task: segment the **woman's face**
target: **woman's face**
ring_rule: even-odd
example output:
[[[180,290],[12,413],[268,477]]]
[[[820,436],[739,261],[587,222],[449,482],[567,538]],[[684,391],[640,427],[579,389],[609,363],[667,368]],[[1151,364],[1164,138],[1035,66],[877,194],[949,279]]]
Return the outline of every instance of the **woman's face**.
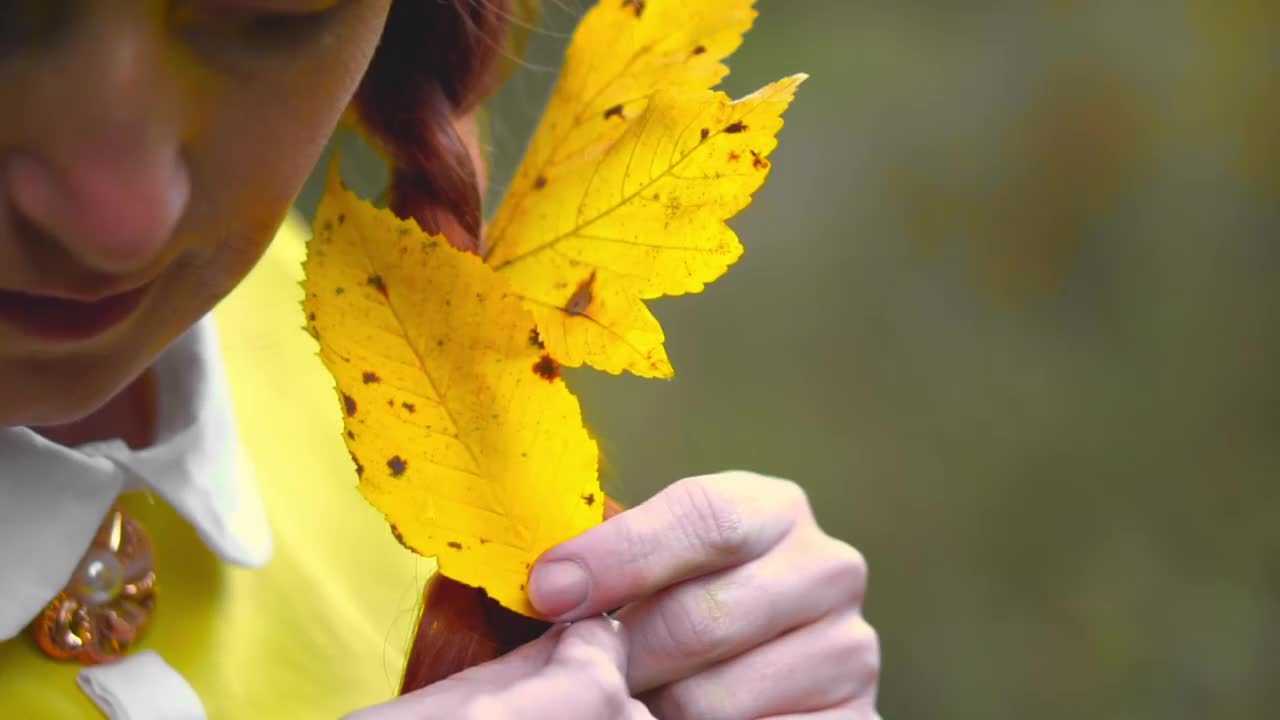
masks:
[[[57,425],[87,416],[143,371],[163,348],[205,314],[243,278],[260,257],[353,94],[379,38],[391,0],[9,0],[0,11],[0,425]]]

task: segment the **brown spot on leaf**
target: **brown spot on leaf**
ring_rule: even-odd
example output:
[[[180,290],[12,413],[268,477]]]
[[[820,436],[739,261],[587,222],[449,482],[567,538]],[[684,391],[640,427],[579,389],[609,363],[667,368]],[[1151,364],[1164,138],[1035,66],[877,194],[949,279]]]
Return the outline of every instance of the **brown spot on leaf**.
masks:
[[[353,441],[357,438],[356,437],[353,431],[347,429],[346,434],[346,435],[348,439]]]
[[[341,295],[345,293],[345,289],[340,286],[335,288],[335,294],[337,295]]]
[[[406,543],[403,535],[395,524],[390,524],[390,528],[394,538],[403,546],[408,547]]]
[[[636,18],[640,18],[645,10],[646,4],[646,0],[623,0],[622,5],[624,9],[628,8],[632,9]]]
[[[596,497],[594,493],[590,493],[581,497],[583,501],[587,507],[593,507],[596,501]]]
[[[529,342],[531,346],[540,350],[545,350],[545,344],[543,341],[537,328],[535,327],[530,330],[529,338]]]
[[[481,545],[486,545],[490,543],[492,541],[487,538],[482,537],[478,538],[478,539]]]
[[[317,318],[316,314],[315,312],[311,312],[308,314],[308,318],[309,322],[315,322]]]
[[[354,452],[349,452],[350,456],[355,466],[356,473],[358,477],[362,477],[364,472],[364,467]]]
[[[585,315],[594,297],[594,283],[596,279],[596,273],[593,269],[591,274],[577,286],[564,307],[564,312],[573,316]]]
[[[724,132],[731,134],[736,134],[741,133],[747,130],[748,126],[744,123],[740,121],[737,121],[725,127]]]
[[[700,138],[702,141],[706,141],[710,134],[710,128],[702,128],[700,132]]]
[[[754,150],[750,150],[751,154],[753,157],[753,167],[758,170],[764,170],[770,167],[769,161],[762,157],[760,153]]]
[[[534,183],[534,189],[540,189],[544,188],[547,184],[547,178],[543,175],[538,175]]]
[[[340,213],[337,217],[337,224],[340,226],[345,223],[345,213]]]
[[[741,159],[741,155],[735,151],[730,151],[728,158],[728,161],[735,162]]]
[[[540,377],[549,382],[553,382],[560,377],[560,368],[558,363],[548,354],[543,354],[533,366],[533,371]]]
[[[449,541],[447,544],[448,547],[459,551],[463,549],[462,544],[456,541]]]
[[[370,371],[365,371],[362,375],[363,384],[370,384],[379,383],[381,379],[376,372]]]
[[[416,406],[414,403],[406,402],[402,402],[401,405],[404,410],[409,413],[412,414],[416,412]]]
[[[387,466],[391,473],[392,477],[399,478],[406,472],[408,463],[404,459],[397,455],[390,458],[387,462]]]
[[[354,416],[356,414],[358,407],[355,399],[346,393],[341,393],[342,400],[345,412],[348,417]]]
[[[604,118],[606,121],[612,118],[624,119],[623,108],[623,104],[617,104],[605,110],[604,114]]]
[[[388,297],[387,287],[384,280],[379,274],[375,273],[369,275],[366,281],[367,285],[373,288],[381,294],[384,298]]]
[[[703,45],[697,45],[693,50],[693,55],[696,56],[701,55],[707,52],[707,48]]]

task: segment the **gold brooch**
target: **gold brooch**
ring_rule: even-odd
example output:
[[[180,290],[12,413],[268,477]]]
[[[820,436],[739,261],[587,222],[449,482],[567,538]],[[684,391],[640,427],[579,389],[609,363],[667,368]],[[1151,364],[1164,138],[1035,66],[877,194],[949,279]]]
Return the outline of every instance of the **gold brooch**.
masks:
[[[151,540],[146,530],[118,508],[113,508],[106,518],[67,586],[32,623],[31,628],[35,641],[46,655],[57,660],[74,660],[86,664],[99,664],[119,659],[141,635],[149,623],[155,604],[155,573]]]

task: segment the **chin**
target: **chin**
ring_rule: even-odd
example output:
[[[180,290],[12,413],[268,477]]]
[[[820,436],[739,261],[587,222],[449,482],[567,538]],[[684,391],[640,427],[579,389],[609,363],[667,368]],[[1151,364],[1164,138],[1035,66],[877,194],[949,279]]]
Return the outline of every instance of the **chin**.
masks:
[[[51,428],[73,424],[88,419],[106,406],[138,377],[148,364],[144,361],[131,362],[81,358],[60,360],[44,358],[22,371],[17,372],[0,358],[0,397],[5,399],[0,405],[0,426],[24,426],[40,428]]]

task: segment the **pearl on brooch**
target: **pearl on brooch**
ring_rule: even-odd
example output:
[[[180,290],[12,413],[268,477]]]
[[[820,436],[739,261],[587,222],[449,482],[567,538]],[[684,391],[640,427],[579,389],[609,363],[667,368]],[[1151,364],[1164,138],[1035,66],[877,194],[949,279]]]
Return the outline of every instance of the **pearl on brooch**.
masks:
[[[65,589],[53,599],[31,626],[31,632],[37,644],[46,655],[59,660],[74,660],[87,664],[109,662],[120,658],[140,636],[148,625],[155,606],[155,575],[151,540],[145,529],[118,508],[113,508],[108,514]]]
[[[72,578],[68,591],[89,605],[104,605],[117,599],[123,589],[125,582],[125,568],[114,552],[93,546],[87,553]]]

